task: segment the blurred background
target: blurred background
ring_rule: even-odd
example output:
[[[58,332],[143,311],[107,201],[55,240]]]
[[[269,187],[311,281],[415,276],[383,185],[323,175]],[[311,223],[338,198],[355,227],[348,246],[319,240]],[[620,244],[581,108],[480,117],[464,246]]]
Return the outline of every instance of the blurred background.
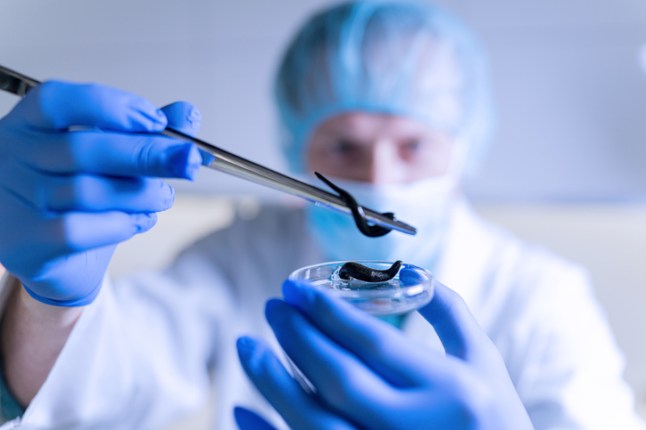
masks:
[[[626,378],[635,389],[640,410],[646,417],[646,345],[641,329],[646,326],[646,50],[646,3],[642,0],[545,0],[540,2],[511,0],[437,0],[463,18],[481,37],[489,52],[498,118],[496,138],[478,174],[472,178],[467,188],[482,215],[587,267],[628,362]],[[271,97],[271,81],[278,56],[293,31],[312,12],[332,0],[245,0],[234,2],[153,0],[96,2],[80,0],[3,0],[0,18],[0,64],[42,80],[50,78],[100,82],[140,94],[160,106],[176,100],[192,101],[203,113],[201,137],[225,149],[279,170],[285,170],[275,145],[277,133]],[[203,171],[196,183],[180,184],[177,207],[161,216],[159,225],[150,233],[125,244],[119,249],[111,273],[121,277],[135,270],[161,267],[184,245],[209,230],[226,225],[236,211],[252,213],[258,200],[282,198],[276,193],[211,171]],[[0,115],[4,115],[17,101],[12,96],[0,93]],[[206,416],[180,425],[198,428]]]

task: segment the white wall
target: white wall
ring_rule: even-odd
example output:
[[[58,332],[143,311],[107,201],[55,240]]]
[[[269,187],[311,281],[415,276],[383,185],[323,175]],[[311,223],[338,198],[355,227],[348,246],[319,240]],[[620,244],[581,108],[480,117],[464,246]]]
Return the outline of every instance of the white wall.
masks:
[[[643,199],[646,194],[646,124],[644,120],[646,101],[646,77],[640,61],[642,47],[646,42],[646,2],[639,0],[567,0],[522,1],[512,0],[479,1],[475,0],[444,0],[443,4],[452,5],[478,30],[490,52],[499,119],[498,133],[483,171],[474,187],[475,194],[488,200],[505,201],[606,201]]]

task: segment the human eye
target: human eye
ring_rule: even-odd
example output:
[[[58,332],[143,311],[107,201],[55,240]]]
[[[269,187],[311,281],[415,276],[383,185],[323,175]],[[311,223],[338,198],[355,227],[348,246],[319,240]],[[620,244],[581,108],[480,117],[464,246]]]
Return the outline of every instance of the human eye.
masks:
[[[409,160],[413,160],[421,155],[428,144],[422,139],[414,138],[403,141],[399,146],[400,156],[404,159]]]
[[[412,140],[405,141],[402,146],[402,149],[411,153],[418,152],[421,148],[423,146],[423,142],[419,139],[410,139]]]
[[[338,157],[351,157],[358,151],[358,147],[355,143],[350,140],[346,139],[336,139],[329,147],[329,152]]]

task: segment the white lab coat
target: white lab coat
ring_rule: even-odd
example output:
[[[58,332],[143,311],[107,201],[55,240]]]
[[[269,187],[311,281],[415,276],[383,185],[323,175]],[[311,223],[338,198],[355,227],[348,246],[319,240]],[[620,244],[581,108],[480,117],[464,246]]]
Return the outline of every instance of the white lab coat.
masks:
[[[245,379],[235,353],[235,338],[242,333],[273,339],[262,313],[267,297],[279,296],[281,281],[294,269],[323,260],[306,231],[303,210],[267,207],[255,219],[237,219],[232,226],[208,236],[184,251],[166,272],[142,275],[114,286],[106,282],[99,297],[81,316],[50,375],[22,418],[0,428],[31,429],[159,429],[199,407],[209,398],[210,386],[216,386],[214,429],[233,429],[232,405],[238,404],[270,410]],[[446,251],[437,269],[436,277],[462,295],[505,359],[511,378],[537,429],[630,429],[642,428],[633,409],[632,395],[622,378],[623,361],[583,271],[542,250],[527,246],[508,234],[480,220],[466,204],[460,204],[450,222]],[[404,332],[417,342],[437,346],[437,338],[428,324],[417,313],[406,322]]]

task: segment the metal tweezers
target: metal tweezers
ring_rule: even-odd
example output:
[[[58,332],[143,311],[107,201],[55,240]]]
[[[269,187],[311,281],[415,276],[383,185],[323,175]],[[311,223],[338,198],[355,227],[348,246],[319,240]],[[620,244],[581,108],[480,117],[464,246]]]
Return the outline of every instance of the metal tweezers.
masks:
[[[392,213],[382,213],[360,206],[351,195],[333,184],[321,175],[316,175],[340,195],[336,195],[319,188],[297,180],[217,147],[212,144],[169,127],[160,133],[172,138],[191,142],[204,151],[213,156],[207,167],[305,199],[317,205],[343,213],[353,217],[358,228],[366,235],[376,237],[395,230],[412,235],[416,234],[416,228],[396,219]],[[0,89],[22,97],[41,82],[0,65]]]

